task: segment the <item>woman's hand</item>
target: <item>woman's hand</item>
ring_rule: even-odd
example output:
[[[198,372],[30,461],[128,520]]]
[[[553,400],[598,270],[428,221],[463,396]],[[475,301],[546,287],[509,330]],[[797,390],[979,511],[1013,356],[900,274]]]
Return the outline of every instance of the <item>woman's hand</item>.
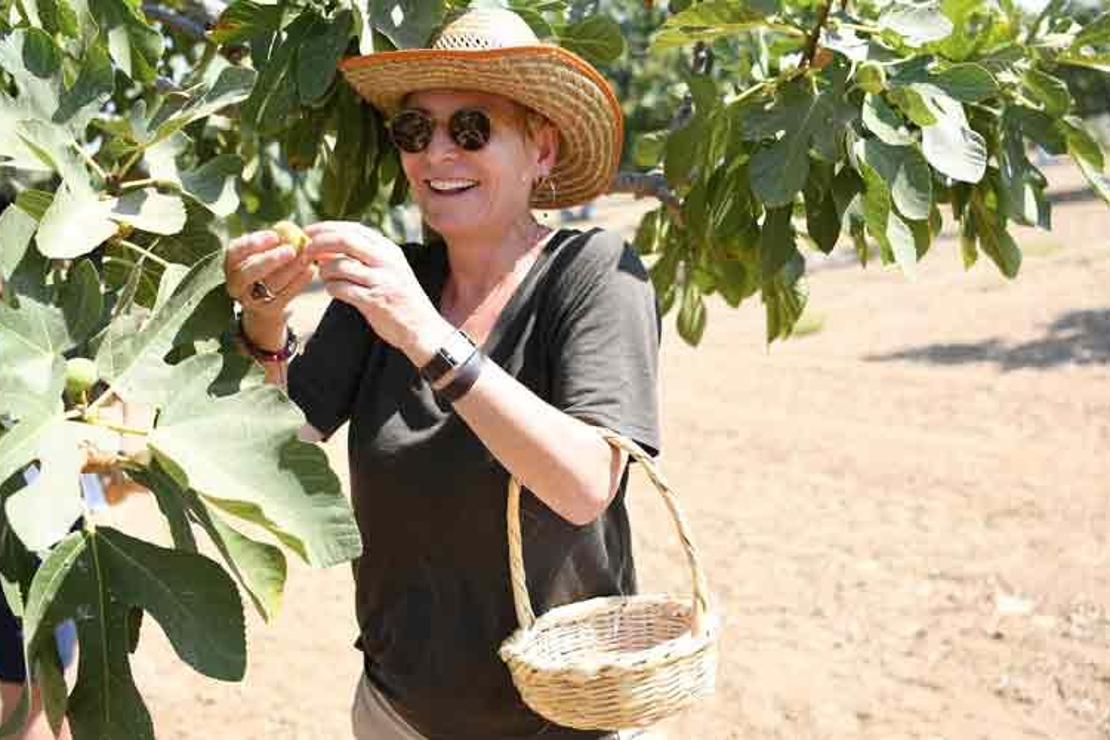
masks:
[[[440,315],[418,281],[400,247],[375,230],[357,223],[332,221],[314,224],[304,228],[311,240],[305,251],[306,257],[320,263],[319,272],[330,295],[357,308],[380,338],[403,352],[419,367],[429,360],[452,327]]]
[[[262,230],[243,235],[231,241],[225,253],[224,266],[228,294],[248,311],[265,320],[282,320],[287,305],[311,282],[314,273],[311,259],[291,245],[283,243],[277,233],[271,230]],[[266,293],[254,287],[260,281],[272,297],[267,299]]]

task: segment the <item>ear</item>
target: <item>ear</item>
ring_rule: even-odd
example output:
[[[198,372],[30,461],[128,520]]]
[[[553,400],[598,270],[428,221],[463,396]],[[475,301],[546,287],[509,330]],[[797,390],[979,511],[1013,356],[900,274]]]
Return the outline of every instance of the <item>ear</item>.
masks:
[[[547,123],[537,132],[534,138],[536,149],[536,176],[548,176],[552,171],[558,158],[559,142],[558,130],[553,124]]]

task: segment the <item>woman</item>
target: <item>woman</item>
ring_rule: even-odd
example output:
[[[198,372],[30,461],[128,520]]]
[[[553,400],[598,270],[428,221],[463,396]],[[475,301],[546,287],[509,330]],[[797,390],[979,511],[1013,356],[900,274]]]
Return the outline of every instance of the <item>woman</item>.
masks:
[[[471,11],[442,29],[431,49],[382,53],[345,62],[346,78],[387,116],[415,202],[444,243],[399,246],[357,223],[320,222],[304,229],[312,240],[300,255],[270,231],[248,234],[230,243],[225,261],[229,293],[243,305],[240,340],[305,412],[309,439],[325,439],[348,419],[352,498],[366,550],[356,567],[356,605],[366,671],[357,691],[353,719],[357,738],[589,738],[607,735],[555,727],[530,711],[518,697],[496,648],[516,627],[508,576],[505,522],[506,488],[510,471],[528,488],[521,505],[528,579],[537,611],[588,597],[632,592],[635,582],[625,504],[626,460],[596,434],[599,425],[624,433],[653,453],[659,448],[656,389],[659,319],[651,283],[639,260],[614,233],[550,230],[533,220],[531,206],[560,207],[586,202],[604,190],[614,174],[623,133],[619,104],[598,72],[568,51],[541,45],[520,18],[509,11]],[[286,305],[312,280],[314,258],[332,302],[302,354],[285,368],[295,343],[284,321]]]

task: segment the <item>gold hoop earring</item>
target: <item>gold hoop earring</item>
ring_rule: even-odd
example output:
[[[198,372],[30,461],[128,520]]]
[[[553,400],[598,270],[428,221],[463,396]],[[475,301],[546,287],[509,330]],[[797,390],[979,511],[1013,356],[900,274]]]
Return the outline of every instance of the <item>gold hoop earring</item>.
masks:
[[[549,202],[552,206],[555,203],[557,196],[556,188],[554,178],[546,175],[545,179],[549,188]]]

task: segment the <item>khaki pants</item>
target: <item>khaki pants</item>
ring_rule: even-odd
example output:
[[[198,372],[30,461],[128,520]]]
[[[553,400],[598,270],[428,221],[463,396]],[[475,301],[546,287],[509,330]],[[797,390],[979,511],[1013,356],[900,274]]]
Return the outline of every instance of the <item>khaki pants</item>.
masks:
[[[425,740],[427,739],[408,724],[392,707],[384,696],[362,675],[356,687],[352,711],[352,727],[355,740]],[[619,733],[619,740],[664,740],[663,736],[651,730],[625,732]]]

